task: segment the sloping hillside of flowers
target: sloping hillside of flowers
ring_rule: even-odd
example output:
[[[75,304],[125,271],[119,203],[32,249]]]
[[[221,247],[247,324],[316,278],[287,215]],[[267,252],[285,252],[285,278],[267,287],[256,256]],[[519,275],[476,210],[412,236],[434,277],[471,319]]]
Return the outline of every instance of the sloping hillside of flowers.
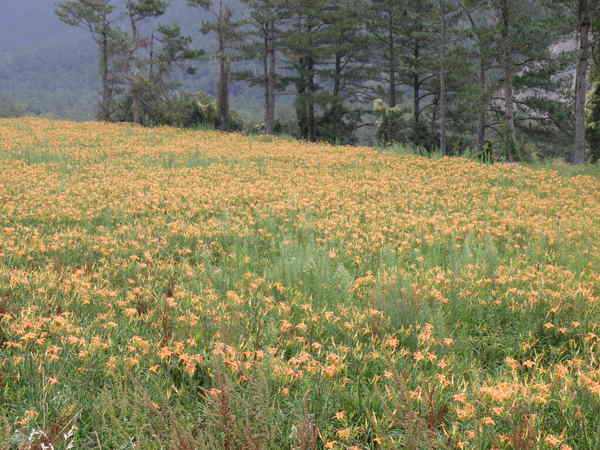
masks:
[[[273,449],[290,448],[527,448],[600,449],[600,370],[599,366],[600,288],[600,180],[588,176],[562,177],[555,171],[503,165],[484,165],[458,158],[434,160],[394,156],[373,149],[298,143],[275,138],[109,124],[20,119],[0,120],[0,440],[10,448],[72,447],[77,448]]]

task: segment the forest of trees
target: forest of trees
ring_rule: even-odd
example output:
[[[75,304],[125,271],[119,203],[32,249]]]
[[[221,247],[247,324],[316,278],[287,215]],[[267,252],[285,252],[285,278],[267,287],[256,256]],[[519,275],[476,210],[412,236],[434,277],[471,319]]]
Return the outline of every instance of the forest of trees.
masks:
[[[166,124],[189,127],[207,124],[227,131],[253,127],[267,133],[287,133],[306,140],[355,145],[369,131],[381,145],[400,143],[430,152],[439,151],[447,155],[464,153],[467,149],[510,161],[539,157],[560,157],[576,164],[600,159],[600,2],[584,0],[186,0],[187,17],[197,17],[202,43],[187,36],[180,25],[162,20],[171,3],[166,0],[71,0],[57,2],[56,15],[66,24],[82,28],[96,46],[101,89],[98,94],[97,119],[113,121],[130,121],[146,125]],[[230,106],[232,88],[243,84],[259,93],[263,120],[247,125]],[[194,91],[179,83],[184,72],[189,77],[207,64],[214,66],[214,100],[203,93]],[[282,105],[295,114],[279,114]]]

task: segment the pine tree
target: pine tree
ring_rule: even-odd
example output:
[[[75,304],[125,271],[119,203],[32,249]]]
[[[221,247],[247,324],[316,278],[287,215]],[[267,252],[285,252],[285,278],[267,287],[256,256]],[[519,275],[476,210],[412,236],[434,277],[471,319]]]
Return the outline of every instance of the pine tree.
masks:
[[[140,25],[148,20],[162,16],[165,12],[168,4],[165,0],[131,0],[125,4],[130,26],[129,50],[125,56],[126,66],[126,77],[129,83],[129,95],[131,102],[132,119],[134,123],[142,124],[142,107],[140,100],[144,90],[144,77],[141,68],[143,61],[138,55],[139,51],[149,47],[149,38],[140,34]]]
[[[193,64],[204,55],[204,51],[191,48],[192,41],[191,37],[182,34],[181,27],[177,24],[159,26],[156,31],[151,33],[147,57],[140,68],[145,69],[145,74],[139,73],[138,100],[141,107],[142,123],[147,124],[167,124],[183,126],[190,123],[191,117],[181,117],[186,113],[178,108],[177,103],[178,95],[173,96],[173,92],[180,84],[170,80],[172,74],[177,67],[189,74],[194,74],[196,69]]]
[[[447,51],[448,27],[448,6],[445,0],[439,0],[438,8],[441,27],[440,36],[440,69],[439,73],[440,85],[440,150],[445,156],[448,152],[447,143],[447,125],[448,103],[447,80]]]
[[[561,30],[565,39],[572,39],[575,35],[575,87],[573,95],[574,138],[571,151],[567,156],[567,160],[574,164],[582,164],[586,157],[586,98],[591,84],[589,76],[591,71],[593,77],[594,62],[593,47],[594,25],[600,12],[600,5],[597,1],[585,0],[557,0],[547,5],[555,14],[561,16],[561,21],[564,25]]]
[[[593,164],[597,163],[600,159],[600,80],[593,83],[592,88],[588,94],[586,106],[586,136],[587,142],[590,147],[590,162]]]
[[[465,19],[464,26],[466,65],[472,64],[473,77],[477,80],[477,87],[471,90],[476,98],[477,122],[477,146],[481,154],[486,142],[493,139],[499,144],[504,158],[510,160],[525,158],[519,138],[526,136],[531,139],[560,138],[562,134],[563,122],[569,118],[565,116],[564,99],[557,94],[564,89],[565,77],[560,74],[567,69],[567,58],[552,56],[552,48],[561,35],[554,23],[555,14],[538,1],[530,0],[519,2],[508,0],[491,3],[486,0],[460,0],[459,5]],[[468,102],[468,87],[462,97]],[[489,136],[491,130],[495,135]]]
[[[328,0],[300,0],[286,5],[285,13],[286,21],[282,36],[282,48],[286,63],[285,68],[287,73],[283,80],[286,85],[292,84],[295,89],[295,103],[296,119],[300,137],[309,141],[317,141],[317,112],[318,92],[320,88],[318,84],[318,65],[328,58],[328,52],[323,48],[325,24],[322,15]]]
[[[596,81],[600,81],[600,5],[596,5],[596,6],[592,11],[592,32],[593,40],[592,49],[593,61],[592,80]]]
[[[285,21],[282,27],[281,47],[285,62],[286,76],[281,79],[287,86],[292,85],[296,95],[295,105],[298,133],[301,138],[311,141],[322,140],[331,142],[352,143],[356,140],[355,133],[361,113],[360,108],[356,104],[364,95],[364,84],[371,77],[367,63],[369,47],[361,11],[365,11],[367,4],[364,0],[301,0],[293,3],[288,2],[285,11]]]
[[[435,14],[436,6],[432,0],[408,0],[402,28],[401,41],[402,56],[401,60],[403,68],[400,72],[401,83],[408,87],[412,91],[413,115],[413,127],[411,140],[414,145],[425,147],[431,150],[435,143],[433,127],[437,121],[439,94],[439,48],[436,34],[438,30],[437,18]],[[431,112],[431,121],[432,126],[428,127],[424,119],[424,110],[428,107],[434,108]]]
[[[385,85],[383,95],[389,107],[394,108],[399,104],[400,88],[399,72],[400,68],[401,46],[400,42],[406,13],[406,1],[398,0],[371,0],[366,21],[367,31],[372,43],[373,52],[369,62],[380,69],[376,72],[380,75],[373,80]]]
[[[103,120],[110,120],[113,105],[114,81],[111,76],[111,60],[112,56],[111,49],[112,40],[115,35],[115,24],[117,17],[113,14],[116,8],[110,0],[71,0],[57,3],[55,13],[61,21],[72,26],[76,26],[86,29],[91,35],[98,48],[100,56],[100,71],[102,86],[101,99],[98,110],[98,119]]]
[[[213,20],[204,22],[201,27],[201,31],[206,34],[211,33],[215,34],[217,42],[217,47],[216,58],[218,62],[219,68],[217,91],[218,117],[218,127],[226,131],[231,128],[230,106],[230,87],[232,68],[232,62],[236,53],[240,46],[240,41],[242,36],[240,28],[243,23],[234,17],[233,11],[224,0],[188,0],[189,6],[202,8],[208,11],[212,14]]]
[[[476,95],[477,99],[476,105],[477,111],[477,147],[480,154],[482,153],[487,139],[487,133],[489,126],[489,113],[492,94],[498,87],[491,77],[490,73],[493,68],[496,55],[495,42],[495,31],[490,19],[488,0],[460,0],[459,4],[466,22],[463,32],[466,44],[465,49],[473,48],[472,52],[467,52],[466,61],[476,61],[476,67],[474,77],[477,81]]]
[[[238,78],[252,85],[261,85],[264,89],[264,124],[266,134],[273,134],[275,121],[276,93],[280,88],[278,81],[277,68],[281,42],[281,27],[285,17],[285,2],[281,0],[241,0],[247,5],[249,9],[246,23],[250,29],[246,36],[245,43],[241,48],[244,59],[250,60],[260,59],[262,66],[262,74],[258,75],[253,71],[241,71],[236,74]]]
[[[58,3],[56,13],[61,20],[70,25],[83,27],[91,33],[100,51],[100,68],[102,83],[102,96],[99,106],[98,117],[102,120],[127,120],[142,124],[150,122],[156,124],[159,115],[158,111],[164,109],[161,103],[165,101],[174,86],[168,80],[174,67],[199,57],[201,52],[191,50],[191,38],[182,35],[178,25],[160,26],[154,31],[149,27],[143,25],[163,15],[169,3],[164,0],[130,0],[120,4],[111,4],[111,0],[75,0]]]
[[[339,0],[328,4],[323,14],[325,24],[323,45],[325,58],[318,72],[323,85],[327,87],[320,96],[320,103],[322,114],[319,120],[319,138],[334,142],[347,143],[354,143],[356,138],[354,134],[361,118],[360,103],[366,98],[364,86],[366,81],[373,77],[372,69],[368,65],[370,47],[366,36],[362,13],[368,7],[368,3],[362,0]]]
[[[578,53],[578,60],[576,70],[575,105],[575,118],[576,122],[575,127],[575,148],[570,161],[574,164],[582,164],[585,159],[585,105],[588,83],[588,74],[591,52],[591,43],[590,39],[591,27],[591,7],[590,0],[578,0],[577,5],[577,31]]]

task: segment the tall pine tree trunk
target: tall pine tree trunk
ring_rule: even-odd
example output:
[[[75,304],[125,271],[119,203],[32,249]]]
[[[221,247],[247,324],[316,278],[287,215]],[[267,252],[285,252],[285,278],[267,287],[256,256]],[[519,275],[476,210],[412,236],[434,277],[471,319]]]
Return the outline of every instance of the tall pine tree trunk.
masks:
[[[129,69],[129,94],[132,102],[131,107],[133,123],[141,124],[141,107],[139,99],[139,95],[140,91],[139,86],[139,77],[138,70],[135,64],[136,53],[140,45],[137,24],[133,15],[130,16],[132,39],[131,45],[132,45],[130,58],[133,63],[133,74]]]
[[[141,111],[139,99],[138,94],[136,87],[132,86],[130,93],[132,102],[131,106],[133,123],[141,124]]]
[[[269,82],[269,46],[268,25],[265,25],[264,44],[264,48],[262,56],[263,60],[264,91],[265,99],[264,97],[265,114],[264,119],[265,127],[265,131],[268,135],[272,134],[272,121],[270,115],[270,101],[271,95],[270,93],[271,85]]]
[[[447,25],[444,4],[444,0],[440,0],[439,2],[441,25],[441,49],[440,80],[440,149],[442,154],[445,155],[448,153],[447,144],[447,96],[446,73],[446,51]]]
[[[340,96],[341,92],[342,72],[343,72],[342,61],[342,55],[340,52],[336,52],[335,57],[335,67],[333,76],[334,80],[333,92],[334,100],[338,100]],[[337,45],[342,45],[339,41]]]
[[[141,115],[141,107],[139,99],[140,94],[142,90],[141,85],[141,79],[137,74],[131,77],[130,84],[130,89],[129,93],[132,102],[131,107],[132,117],[133,123],[142,124]]]
[[[479,67],[479,73],[480,93],[479,106],[478,129],[478,150],[481,155],[484,148],[486,138],[487,118],[488,101],[487,86],[487,79],[484,60],[481,56]]]
[[[489,105],[489,98],[487,90],[487,73],[486,69],[487,65],[484,46],[481,37],[477,32],[478,28],[475,22],[473,15],[470,10],[466,8],[463,2],[459,0],[459,4],[469,21],[471,28],[471,33],[477,42],[479,57],[479,63],[478,67],[479,71],[478,77],[479,87],[479,97],[477,129],[477,148],[480,155],[483,155],[486,137],[487,121],[487,113]]]
[[[418,40],[415,39],[413,54],[415,62],[415,66],[413,69],[414,73],[413,78],[413,106],[414,110],[413,115],[413,131],[415,144],[420,144],[420,94],[420,86],[421,82],[420,80],[419,73],[417,70],[418,64],[418,60],[420,56],[420,48]]]
[[[430,144],[428,141],[425,146],[429,153],[433,150],[432,145],[437,147],[437,141],[436,137],[437,135],[437,131],[438,119],[440,111],[440,99],[439,92],[435,92],[432,102],[432,110],[431,119],[430,134],[433,138],[433,142]]]
[[[219,127],[225,130],[229,129],[230,122],[229,117],[229,87],[230,67],[230,63],[226,54],[224,32],[221,28],[218,32],[218,49],[219,71],[217,101],[218,103]]]
[[[308,80],[308,101],[307,110],[308,132],[308,140],[312,142],[316,141],[316,126],[315,103],[315,94],[316,90],[314,69],[315,65],[314,59],[310,56],[308,59],[308,71],[309,75]]]
[[[296,115],[301,138],[305,140],[310,140],[311,133],[310,114],[310,98],[311,94],[310,83],[308,71],[309,64],[308,61],[308,57],[304,56],[299,59],[299,63],[298,78],[296,82],[296,88],[297,92],[296,99]]]
[[[514,80],[514,72],[512,52],[513,46],[511,32],[511,4],[512,0],[501,0],[501,26],[502,48],[502,63],[504,75],[505,124],[506,132],[506,154],[507,160],[511,161],[515,158],[513,152],[516,147],[516,130],[514,116]]]
[[[585,157],[585,148],[586,144],[585,131],[585,106],[587,90],[587,78],[589,66],[590,50],[590,40],[591,20],[590,15],[589,0],[578,0],[578,23],[577,28],[579,52],[578,53],[578,61],[576,70],[575,105],[576,132],[575,141],[575,149],[571,159],[573,164],[583,164]]]
[[[263,56],[264,71],[265,79],[265,130],[266,134],[273,134],[275,105],[275,71],[276,57],[274,45],[274,23],[268,23],[265,27],[265,50]]]
[[[109,64],[109,37],[108,35],[109,31],[106,25],[105,25],[102,31],[101,38],[101,66],[102,92],[102,100],[99,110],[99,120],[106,121],[110,120],[110,115],[112,91],[110,83]]]
[[[396,69],[397,71],[396,63],[396,59],[395,36],[393,22],[393,15],[392,11],[389,11],[389,24],[388,47],[390,61],[389,62],[389,77],[389,92],[390,90],[389,105],[391,107],[395,107],[397,104],[397,90]]]

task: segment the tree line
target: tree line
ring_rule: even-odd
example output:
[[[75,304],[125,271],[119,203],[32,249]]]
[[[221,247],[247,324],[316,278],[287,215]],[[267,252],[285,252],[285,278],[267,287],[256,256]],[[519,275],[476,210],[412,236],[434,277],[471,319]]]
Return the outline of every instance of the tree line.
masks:
[[[589,0],[294,0],[228,0],[187,0],[191,15],[201,8],[204,18],[198,26],[207,39],[213,39],[212,52],[206,42],[196,43],[176,24],[158,25],[170,3],[166,0],[74,0],[58,2],[56,12],[62,22],[87,29],[98,47],[101,84],[98,118],[102,120],[127,120],[142,124],[171,124],[188,127],[204,121],[226,131],[241,127],[239,118],[230,107],[230,83],[247,83],[264,91],[262,131],[268,134],[284,131],[306,140],[350,144],[357,143],[357,130],[373,125],[380,144],[404,143],[428,152],[439,151],[446,155],[459,154],[472,147],[477,153],[511,161],[526,159],[534,155],[566,158],[573,163],[600,160],[600,2]],[[209,57],[218,64],[217,95],[214,101],[203,94],[183,94],[173,81],[176,70],[192,72]],[[278,118],[277,108],[281,101],[291,102],[296,116],[291,123]]]

